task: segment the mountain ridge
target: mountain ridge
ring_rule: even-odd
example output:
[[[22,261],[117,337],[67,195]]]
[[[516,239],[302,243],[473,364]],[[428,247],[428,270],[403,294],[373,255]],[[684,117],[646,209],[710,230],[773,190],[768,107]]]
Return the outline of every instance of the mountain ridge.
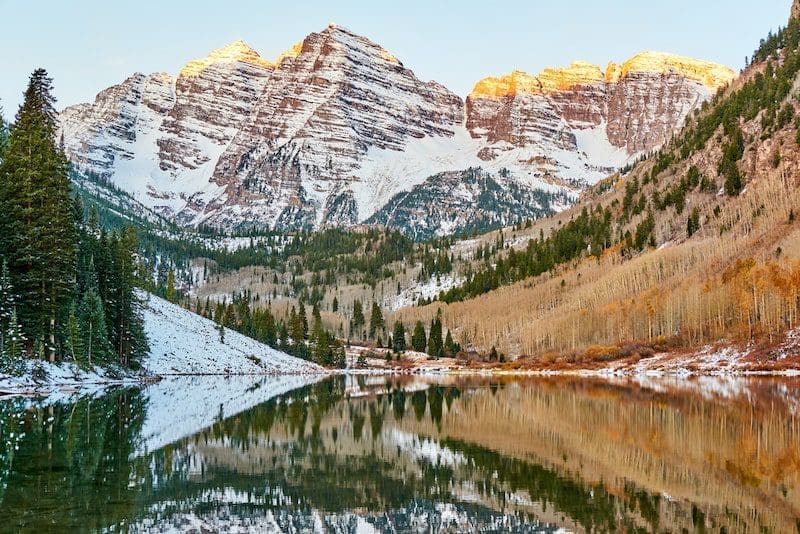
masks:
[[[643,152],[654,148],[711,94],[694,74],[662,73],[638,81],[637,102],[620,95],[615,108],[642,107],[654,90],[663,109],[643,110],[644,116],[657,115],[657,131],[641,126],[642,135],[627,140],[619,126],[603,124],[605,103],[590,117],[575,117],[575,109],[600,98],[612,98],[593,85],[581,85],[579,93],[562,91],[549,102],[515,108],[513,103],[497,109],[475,99],[463,99],[436,81],[422,81],[381,45],[333,23],[285,51],[273,63],[239,39],[187,64],[176,74],[136,75],[99,93],[94,103],[71,106],[59,115],[68,155],[79,170],[105,177],[157,212],[184,225],[206,224],[226,229],[259,228],[313,228],[359,224],[370,219],[398,194],[423,185],[438,173],[464,172],[477,166],[492,174],[505,173],[501,183],[576,198],[578,193]],[[688,59],[684,64],[701,65],[711,73],[725,67]],[[559,69],[551,69],[550,84],[557,86]],[[512,212],[501,212],[494,219],[513,220]],[[451,209],[469,211],[469,199]],[[461,229],[475,225],[467,216]],[[493,128],[498,135],[485,135],[482,130]],[[633,76],[617,67],[620,78]],[[432,202],[442,193],[429,190]],[[437,228],[437,236],[454,229]]]

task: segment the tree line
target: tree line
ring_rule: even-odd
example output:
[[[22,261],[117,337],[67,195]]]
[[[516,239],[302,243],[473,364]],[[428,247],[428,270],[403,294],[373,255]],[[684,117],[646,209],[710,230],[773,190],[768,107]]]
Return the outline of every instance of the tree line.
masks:
[[[131,228],[109,233],[87,223],[83,204],[73,194],[69,177],[69,164],[63,152],[63,140],[56,141],[57,126],[52,81],[44,69],[37,69],[32,74],[14,123],[2,128],[0,162],[0,269],[0,364],[5,371],[24,372],[24,358],[45,359],[51,362],[70,361],[85,365],[116,363],[125,366],[135,366],[148,349],[144,333],[141,304],[134,290],[138,276],[136,232]]]

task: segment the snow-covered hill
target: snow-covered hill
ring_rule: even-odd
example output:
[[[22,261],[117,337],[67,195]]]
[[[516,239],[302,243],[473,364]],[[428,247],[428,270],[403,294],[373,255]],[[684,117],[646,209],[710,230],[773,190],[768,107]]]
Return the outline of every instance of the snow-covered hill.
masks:
[[[322,367],[271,348],[230,329],[225,329],[224,342],[220,340],[219,330],[216,323],[152,295],[141,295],[146,299],[145,320],[145,329],[152,351],[143,364],[148,372],[159,375],[218,374],[304,374],[325,372]]]
[[[60,390],[79,391],[83,394],[100,390],[112,384],[137,384],[141,379],[154,375],[162,376],[179,375],[325,375],[325,368],[276,350],[226,328],[223,344],[216,323],[152,295],[140,292],[139,297],[145,300],[144,320],[151,351],[142,363],[144,372],[138,374],[119,368],[102,369],[98,367],[86,370],[71,362],[53,364],[39,360],[25,360],[26,370],[21,376],[12,376],[0,373],[0,393],[53,393]]]

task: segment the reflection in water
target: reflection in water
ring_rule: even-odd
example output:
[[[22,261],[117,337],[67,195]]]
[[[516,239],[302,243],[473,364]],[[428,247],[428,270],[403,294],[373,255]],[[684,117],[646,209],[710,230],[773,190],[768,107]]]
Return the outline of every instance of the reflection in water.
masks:
[[[416,378],[337,378],[315,384],[246,379],[162,383],[154,389],[114,391],[103,397],[51,404],[17,399],[0,402],[0,525],[11,525],[11,530],[212,530],[242,528],[263,531],[554,531],[560,528],[572,531],[795,531],[800,517],[799,382],[790,379],[665,381],[638,383],[575,379],[481,380],[449,377],[429,381]],[[193,402],[178,404],[176,395],[190,396]]]

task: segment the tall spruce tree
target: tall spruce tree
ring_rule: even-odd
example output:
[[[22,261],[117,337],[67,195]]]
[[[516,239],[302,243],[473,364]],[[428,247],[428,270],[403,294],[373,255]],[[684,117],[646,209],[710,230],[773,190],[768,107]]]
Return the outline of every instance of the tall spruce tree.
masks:
[[[76,234],[73,217],[67,161],[55,139],[56,125],[55,99],[52,95],[52,82],[44,69],[37,69],[32,74],[14,124],[8,137],[8,142],[0,168],[0,247],[0,255],[7,259],[12,282],[20,298],[17,310],[22,328],[36,344],[46,347],[46,353],[51,361],[55,361],[57,328],[66,315],[75,277]]]
[[[11,317],[15,312],[16,300],[11,283],[10,277],[6,261],[4,259],[0,268],[0,354],[5,350],[5,340],[6,330],[9,324]]]
[[[377,302],[373,301],[371,311],[370,318],[369,337],[373,339],[385,328],[385,324],[383,314],[381,309]]]
[[[78,316],[79,329],[81,337],[80,348],[81,352],[77,355],[78,361],[90,366],[106,363],[110,360],[112,352],[108,336],[105,313],[102,301],[94,287],[89,287],[81,300]]]
[[[392,339],[392,348],[395,352],[400,353],[404,352],[406,349],[405,328],[402,322],[396,321],[394,325]]]
[[[428,344],[428,354],[436,358],[442,357],[443,353],[442,324],[438,315],[431,322]]]
[[[415,325],[412,335],[411,344],[414,351],[421,352],[425,352],[427,344],[427,339],[425,330],[422,322],[418,320]]]

